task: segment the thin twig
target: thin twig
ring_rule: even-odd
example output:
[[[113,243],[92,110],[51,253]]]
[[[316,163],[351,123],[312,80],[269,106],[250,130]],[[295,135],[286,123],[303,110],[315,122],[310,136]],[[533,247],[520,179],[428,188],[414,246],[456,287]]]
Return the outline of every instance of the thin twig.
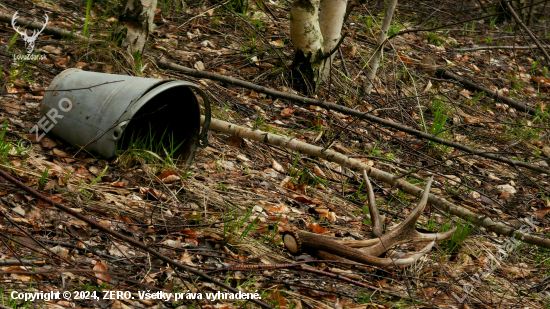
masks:
[[[509,2],[510,1],[506,1],[506,6],[512,16],[516,22],[531,38],[544,55],[546,59],[548,64],[550,64],[550,57],[544,48],[539,41],[532,32],[521,20],[513,9]]]
[[[92,227],[121,240],[130,245],[141,249],[145,251],[176,268],[179,268],[200,277],[205,280],[234,293],[239,293],[238,290],[224,283],[217,280],[202,272],[179,263],[150,248],[150,246],[123,235],[102,225],[96,221],[73,210],[45,196],[13,177],[9,174],[2,170],[0,170],[0,176],[13,183],[36,198],[46,203],[51,205],[64,212],[85,222]],[[270,305],[260,300],[252,299],[250,301],[264,308],[274,309]]]
[[[10,95],[21,94],[37,92],[42,92],[40,91],[47,92],[57,92],[70,91],[68,92],[79,90],[90,90],[93,88],[108,84],[116,83],[120,82],[124,82],[124,80],[118,80],[120,81],[115,81],[107,82],[87,87],[78,88],[66,89],[59,90],[57,89],[34,90],[30,91],[24,91],[11,93],[3,92],[5,93],[0,93],[0,95]]]
[[[485,50],[509,49],[524,50],[529,50],[538,46],[480,46],[482,47],[466,48],[456,48],[457,53],[458,52],[467,52]],[[546,47],[550,49],[550,46],[546,46]]]
[[[158,62],[159,66],[181,72],[187,75],[202,78],[220,81],[224,83],[246,88],[278,98],[292,101],[304,105],[309,105],[318,106],[328,110],[333,110],[379,124],[444,145],[448,146],[473,154],[493,160],[505,163],[512,164],[532,170],[544,173],[550,174],[550,170],[546,168],[528,163],[510,159],[497,155],[487,154],[483,151],[441,138],[434,135],[422,132],[401,124],[356,110],[340,105],[321,100],[305,97],[298,95],[283,92],[238,79],[214,73],[204,71],[200,71],[182,66],[169,61],[162,57]]]

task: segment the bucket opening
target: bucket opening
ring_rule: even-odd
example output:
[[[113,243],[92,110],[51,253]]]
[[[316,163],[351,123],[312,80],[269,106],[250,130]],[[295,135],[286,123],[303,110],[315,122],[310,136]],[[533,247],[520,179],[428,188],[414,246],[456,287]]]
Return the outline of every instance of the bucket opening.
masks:
[[[189,88],[181,86],[168,89],[160,93],[145,103],[132,118],[122,133],[113,132],[113,137],[118,138],[117,145],[117,154],[122,153],[130,148],[148,150],[156,153],[162,157],[166,156],[165,149],[179,165],[187,161],[196,142],[200,131],[200,114],[199,105],[193,92]]]

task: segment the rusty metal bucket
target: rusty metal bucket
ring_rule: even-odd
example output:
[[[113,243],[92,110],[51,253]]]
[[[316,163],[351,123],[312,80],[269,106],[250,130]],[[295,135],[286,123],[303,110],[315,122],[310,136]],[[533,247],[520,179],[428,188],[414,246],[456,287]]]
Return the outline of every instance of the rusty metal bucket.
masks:
[[[154,79],[83,71],[79,69],[68,69],[56,76],[48,89],[43,99],[41,110],[41,118],[38,125],[45,133],[51,134],[77,147],[85,146],[86,150],[108,158],[113,157],[128,147],[130,138],[135,141],[142,137],[153,136],[163,145],[181,145],[173,155],[188,167],[191,165],[197,147],[203,148],[207,147],[207,133],[211,116],[211,109],[207,96],[197,85],[184,81]],[[205,121],[200,131],[200,106],[195,93],[200,95],[204,104]]]

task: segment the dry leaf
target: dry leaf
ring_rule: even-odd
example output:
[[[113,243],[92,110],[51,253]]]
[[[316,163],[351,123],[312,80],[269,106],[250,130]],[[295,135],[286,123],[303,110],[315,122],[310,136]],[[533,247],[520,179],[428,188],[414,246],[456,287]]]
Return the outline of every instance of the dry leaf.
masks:
[[[109,283],[110,279],[109,275],[105,273],[95,273],[95,275],[98,279],[97,280],[100,285],[104,283]],[[92,269],[98,271],[105,272],[108,270],[105,261],[97,261]]]
[[[537,219],[541,219],[545,217],[549,212],[550,214],[550,207],[544,207],[538,210],[537,210],[535,215]]]
[[[274,291],[268,295],[267,298],[269,300],[276,306],[274,307],[285,308],[287,307],[287,303],[285,298],[279,293],[275,291]]]
[[[323,171],[316,165],[314,165],[314,171],[315,175],[316,175],[323,179],[327,179],[327,178]]]
[[[306,193],[307,184],[299,184],[301,185],[296,185],[294,188],[295,191],[301,194],[305,195]]]
[[[269,207],[265,209],[270,212],[282,213],[286,213],[290,212],[290,210],[287,206],[283,204],[279,204],[279,205]]]
[[[36,281],[37,278],[41,279],[41,276],[39,275],[34,275],[34,278],[32,278],[31,279],[31,275],[22,274],[18,274],[12,273],[11,276],[12,277],[18,280],[20,280],[24,282],[29,282],[33,279],[33,281]],[[2,270],[7,271],[22,271],[26,272],[27,271],[23,268],[19,266],[8,266],[10,267],[6,267],[2,268]]]
[[[230,136],[226,142],[227,145],[230,146],[238,148],[240,148],[243,141],[244,140],[240,137],[236,136]]]
[[[165,171],[157,176],[157,177],[162,183],[169,184],[173,183],[181,179],[180,175],[177,172],[173,171]]]
[[[474,94],[466,89],[463,89],[463,90],[458,93],[460,94],[466,98],[469,99],[471,99],[471,95]]]
[[[314,224],[308,224],[308,227],[315,233],[322,234],[326,234],[330,232],[326,229],[322,227],[317,223],[312,223]]]
[[[280,112],[281,117],[288,117],[292,116],[295,111],[294,109],[290,108],[284,108],[281,112],[281,114]]]
[[[111,309],[131,309],[130,307],[126,305],[122,302],[118,300],[114,300],[113,305],[112,303]]]
[[[287,173],[286,172],[282,165],[277,162],[276,160],[272,159],[271,158],[271,162],[273,169],[274,169],[279,172],[285,174],[283,173]]]
[[[521,267],[511,266],[510,266],[503,268],[502,269],[502,270],[504,274],[508,275],[508,278],[515,279],[528,277],[531,273],[531,270],[527,269],[527,265],[523,263],[519,263]]]
[[[58,145],[57,144],[57,143],[51,139],[45,136],[40,141],[41,146],[45,148],[52,148]]]

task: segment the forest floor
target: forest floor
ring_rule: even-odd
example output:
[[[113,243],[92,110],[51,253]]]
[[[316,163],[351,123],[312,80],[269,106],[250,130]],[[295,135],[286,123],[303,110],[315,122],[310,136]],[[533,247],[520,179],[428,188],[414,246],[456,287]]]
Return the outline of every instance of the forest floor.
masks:
[[[278,0],[248,2],[248,8],[238,1],[187,3],[185,10],[171,1],[159,1],[154,22],[156,26],[143,55],[131,55],[113,43],[119,5],[113,1],[96,1],[90,6],[69,1],[7,0],[0,3],[0,12],[42,22],[43,12],[49,15],[49,26],[82,33],[85,29],[97,42],[39,34],[34,52],[47,56],[45,60],[16,61],[13,55],[25,55],[24,43],[9,23],[0,23],[0,56],[1,74],[0,119],[4,124],[0,142],[0,166],[7,172],[44,195],[183,264],[193,267],[243,292],[260,294],[263,301],[278,308],[550,308],[550,249],[529,244],[500,235],[428,205],[417,225],[418,230],[437,232],[458,228],[453,238],[438,242],[429,253],[410,266],[386,268],[327,262],[313,263],[314,255],[291,256],[282,242],[281,232],[298,229],[344,239],[369,239],[371,230],[362,175],[340,165],[285,149],[213,131],[208,132],[208,148],[196,150],[194,164],[186,172],[160,147],[152,135],[111,160],[73,147],[52,134],[37,140],[41,104],[52,79],[67,68],[140,77],[185,80],[199,85],[209,96],[213,118],[288,137],[343,153],[368,165],[401,177],[423,189],[430,174],[436,176],[431,192],[473,212],[518,229],[530,218],[536,221],[529,233],[545,239],[550,235],[550,177],[542,173],[476,156],[348,115],[274,97],[207,79],[197,79],[156,65],[160,55],[183,66],[233,77],[293,94],[290,70],[293,54],[289,33],[289,2]],[[330,82],[325,83],[316,98],[343,105],[480,150],[548,168],[550,154],[548,108],[550,89],[550,72],[536,46],[529,49],[483,49],[490,46],[534,46],[533,42],[509,19],[482,18],[431,31],[417,31],[393,37],[386,46],[372,95],[363,94],[366,65],[373,51],[384,14],[384,2],[371,2],[355,10],[345,26],[348,35],[334,61]],[[0,178],[0,305],[12,308],[246,308],[259,307],[245,300],[172,300],[138,299],[138,291],[177,293],[216,293],[221,287],[170,266],[140,249],[122,241],[32,196],[4,178]],[[401,1],[390,32],[433,28],[494,13],[496,4],[486,1]],[[386,230],[402,222],[419,200],[382,182],[373,181],[375,196]],[[536,109],[536,115],[527,114],[464,87],[460,83],[435,75],[418,64],[432,59],[438,68],[446,68],[481,85]],[[11,299],[11,291],[86,291],[102,297],[90,300],[70,298],[35,302]],[[130,291],[135,299],[102,299],[107,291]],[[545,44],[550,44],[542,21],[531,26]],[[424,242],[392,248],[404,252],[421,250]],[[23,135],[33,142],[31,149],[23,149],[20,140]],[[80,91],[101,91],[108,85]]]

